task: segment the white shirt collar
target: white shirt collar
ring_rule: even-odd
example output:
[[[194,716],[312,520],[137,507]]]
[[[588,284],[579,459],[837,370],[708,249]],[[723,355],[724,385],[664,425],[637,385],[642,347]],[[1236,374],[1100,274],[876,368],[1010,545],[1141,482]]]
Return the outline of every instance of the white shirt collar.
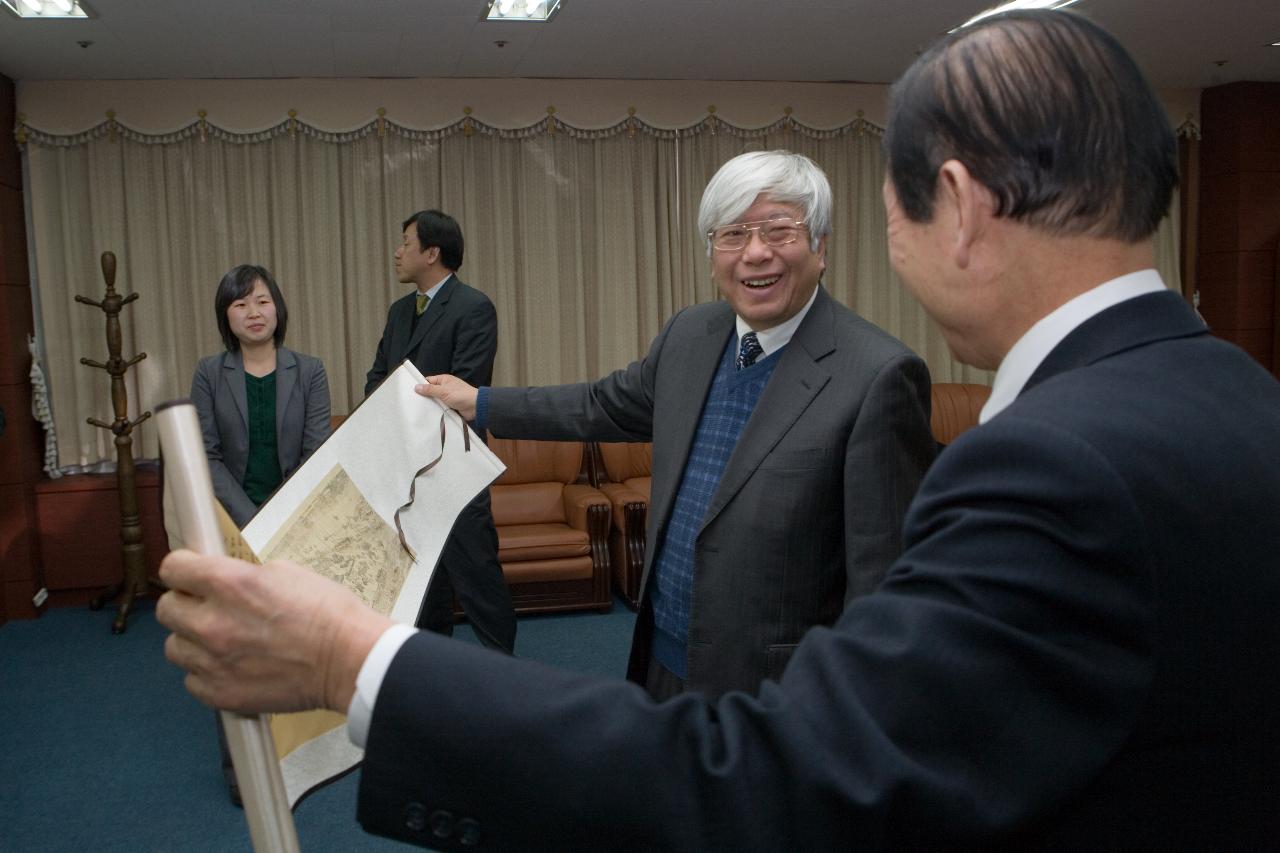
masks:
[[[428,297],[433,300],[439,290],[449,279],[454,273],[449,273],[431,288],[424,292]],[[416,291],[416,293],[423,293],[422,291]]]
[[[986,423],[1014,401],[1035,371],[1053,349],[1073,331],[1090,318],[1119,303],[1146,294],[1165,290],[1166,286],[1155,269],[1145,269],[1110,280],[1071,299],[1035,323],[1012,347],[999,366],[990,395],[979,416],[979,423]]]
[[[757,337],[763,351],[763,355],[767,356],[786,345],[791,339],[816,299],[819,285],[814,290],[805,306],[795,315],[786,321],[769,329],[757,332]],[[736,316],[736,330],[740,341],[743,335],[753,330],[742,317]]]

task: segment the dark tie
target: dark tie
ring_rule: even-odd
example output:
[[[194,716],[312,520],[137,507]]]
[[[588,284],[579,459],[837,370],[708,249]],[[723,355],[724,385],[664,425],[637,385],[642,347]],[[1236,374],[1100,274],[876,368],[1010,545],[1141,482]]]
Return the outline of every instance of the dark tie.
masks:
[[[425,310],[430,297],[426,294],[422,293],[417,293],[416,295],[415,316],[421,316]]]
[[[756,332],[752,331],[741,336],[740,348],[737,360],[738,369],[743,369],[754,364],[763,351],[758,339]]]

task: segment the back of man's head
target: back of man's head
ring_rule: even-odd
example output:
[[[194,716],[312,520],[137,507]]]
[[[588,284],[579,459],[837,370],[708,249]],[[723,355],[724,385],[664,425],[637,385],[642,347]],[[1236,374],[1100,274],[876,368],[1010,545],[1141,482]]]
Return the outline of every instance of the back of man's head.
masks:
[[[1088,20],[1064,11],[1023,11],[994,16],[952,33],[924,53],[892,88],[889,120],[884,142],[890,180],[905,216],[922,223],[932,218],[936,178],[942,163],[955,158],[995,196],[996,214],[1059,236],[1082,235],[1134,243],[1150,237],[1167,211],[1176,182],[1176,146],[1166,113],[1130,56],[1112,36]]]

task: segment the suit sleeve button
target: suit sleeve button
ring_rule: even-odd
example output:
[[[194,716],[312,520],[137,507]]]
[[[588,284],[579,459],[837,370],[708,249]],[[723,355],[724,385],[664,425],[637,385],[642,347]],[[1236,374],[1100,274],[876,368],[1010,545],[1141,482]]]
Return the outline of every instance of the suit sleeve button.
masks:
[[[436,838],[444,839],[449,837],[453,834],[455,823],[455,819],[453,814],[446,810],[437,810],[430,815],[430,825],[432,833]]]
[[[412,802],[407,804],[404,810],[404,825],[410,830],[416,832],[421,832],[426,826],[426,808],[420,803]]]
[[[461,844],[468,847],[472,847],[479,844],[481,837],[480,825],[478,821],[470,818],[464,818],[458,821],[458,832]]]

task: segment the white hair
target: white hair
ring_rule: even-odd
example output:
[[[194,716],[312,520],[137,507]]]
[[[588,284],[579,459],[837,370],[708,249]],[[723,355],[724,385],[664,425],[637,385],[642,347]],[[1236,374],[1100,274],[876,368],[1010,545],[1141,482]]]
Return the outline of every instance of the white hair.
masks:
[[[830,232],[830,216],[832,201],[830,185],[823,171],[808,157],[785,150],[748,152],[737,156],[725,163],[710,180],[702,196],[698,218],[699,231],[706,241],[708,257],[712,251],[708,232],[716,228],[737,222],[759,196],[764,195],[773,201],[795,205],[801,208],[810,237],[811,250],[817,251],[820,240]]]

